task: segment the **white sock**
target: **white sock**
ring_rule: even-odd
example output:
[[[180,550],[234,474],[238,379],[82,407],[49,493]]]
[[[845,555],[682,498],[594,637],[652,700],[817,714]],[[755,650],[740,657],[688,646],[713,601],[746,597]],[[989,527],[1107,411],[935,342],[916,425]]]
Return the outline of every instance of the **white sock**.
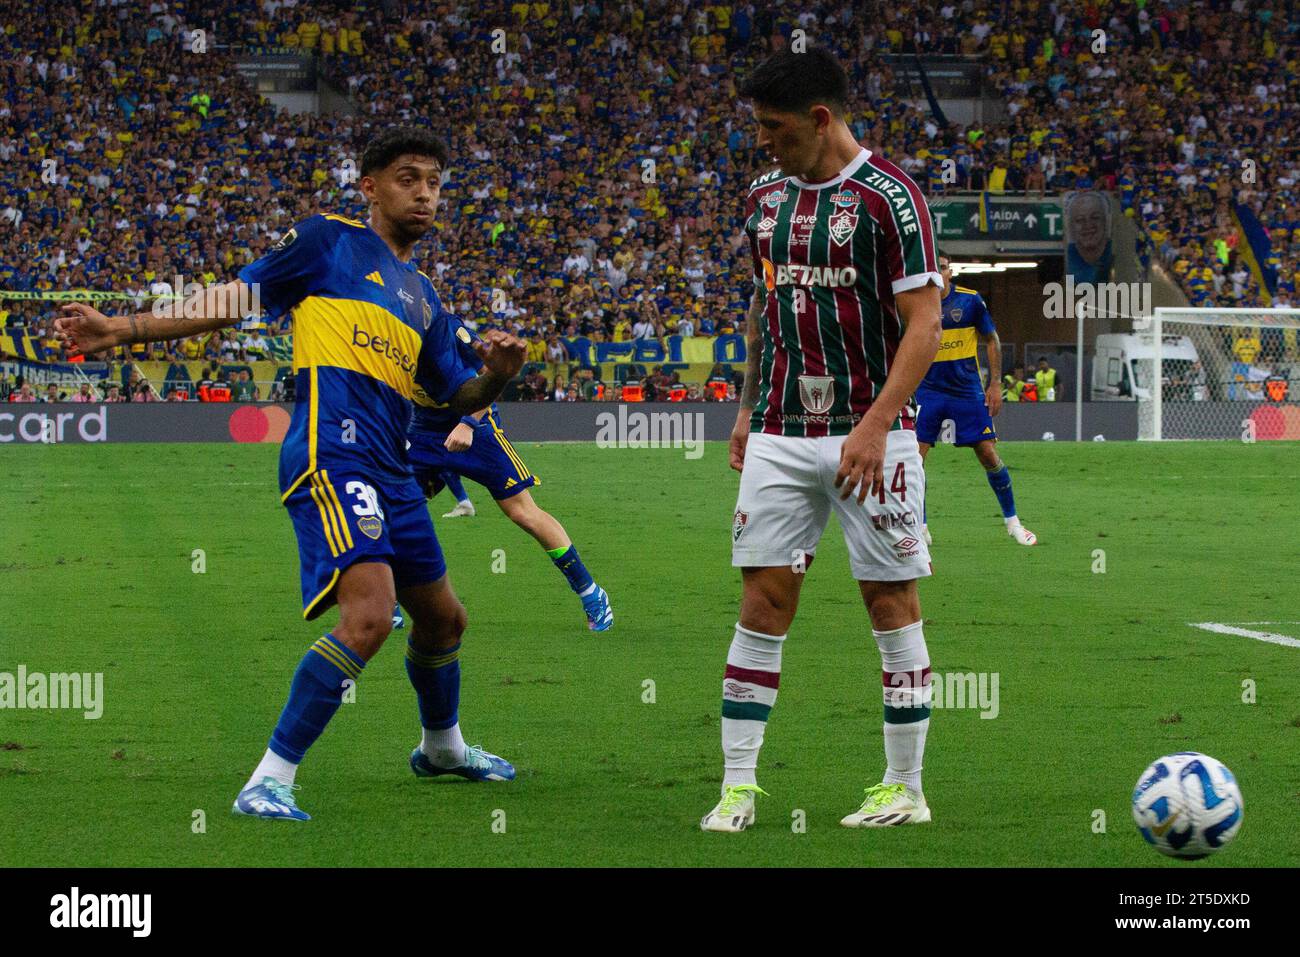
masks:
[[[756,785],[756,768],[725,768],[722,788],[724,792],[728,786],[739,785]]]
[[[883,783],[903,783],[917,797],[922,796],[921,777],[922,767],[918,764],[914,770],[899,771],[890,766],[886,771],[883,778]],[[906,736],[899,735],[897,729],[909,728],[911,725],[886,725],[884,729],[886,752],[898,753],[913,747],[913,740]],[[924,734],[921,734],[921,751],[924,747]],[[891,746],[891,736],[902,739],[893,741]]]
[[[458,767],[465,763],[466,746],[458,723],[449,728],[440,730],[424,728],[420,749],[434,765],[441,767]]]
[[[271,777],[284,784],[290,785],[294,783],[298,765],[290,762],[276,754],[268,748],[259,764],[246,784],[245,789],[261,784],[264,777]]]
[[[872,631],[881,655],[884,677],[884,701],[886,710],[928,707],[932,698],[932,690],[928,678],[930,662],[924,638],[922,622],[918,621],[900,628],[887,631]],[[920,720],[905,722],[885,722],[883,732],[887,769],[883,779],[884,783],[903,783],[917,796],[922,795],[921,776],[925,743],[930,721],[928,716]]]
[[[772,636],[747,629],[737,624],[727,658],[727,669],[723,683],[722,747],[724,756],[724,786],[731,784],[756,784],[756,765],[763,741],[768,714],[776,699],[780,673],[782,644],[786,636]],[[733,712],[744,712],[743,716]]]
[[[1014,515],[1003,519],[1008,529],[1021,525],[1017,515]]]

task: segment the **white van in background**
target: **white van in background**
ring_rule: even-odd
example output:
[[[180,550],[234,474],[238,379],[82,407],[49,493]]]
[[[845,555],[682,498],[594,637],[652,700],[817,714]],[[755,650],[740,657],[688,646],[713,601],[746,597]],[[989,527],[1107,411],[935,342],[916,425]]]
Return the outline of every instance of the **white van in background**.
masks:
[[[1093,401],[1127,401],[1150,400],[1152,396],[1149,378],[1154,357],[1154,343],[1151,333],[1137,334],[1102,334],[1097,337],[1092,367],[1091,397]],[[1186,336],[1164,336],[1162,346],[1163,382],[1186,380],[1193,366],[1200,358],[1190,338]],[[1188,397],[1195,401],[1207,399],[1206,387],[1203,382],[1190,387],[1195,394]]]

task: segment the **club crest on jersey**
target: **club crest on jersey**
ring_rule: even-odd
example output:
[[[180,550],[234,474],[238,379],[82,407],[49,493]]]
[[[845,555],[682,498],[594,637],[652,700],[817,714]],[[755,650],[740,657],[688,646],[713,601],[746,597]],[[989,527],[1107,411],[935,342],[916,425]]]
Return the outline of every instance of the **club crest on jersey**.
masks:
[[[833,242],[837,245],[844,245],[853,235],[856,229],[859,217],[850,207],[842,207],[828,219],[828,231]]]
[[[733,542],[737,542],[747,527],[748,517],[748,513],[738,510],[734,513],[733,526]]]
[[[756,223],[757,239],[770,239],[777,224],[777,220],[769,216],[765,216]]]
[[[834,378],[830,376],[799,375],[799,390],[800,398],[805,408],[812,414],[826,414],[834,403]]]
[[[367,516],[357,519],[357,529],[368,537],[374,540],[378,540],[382,531],[382,523],[380,519],[374,516]]]
[[[427,300],[422,300],[423,325],[425,330],[428,330],[431,324],[432,318],[432,309]]]
[[[956,322],[961,319],[963,310],[960,307],[949,310],[950,319]]]

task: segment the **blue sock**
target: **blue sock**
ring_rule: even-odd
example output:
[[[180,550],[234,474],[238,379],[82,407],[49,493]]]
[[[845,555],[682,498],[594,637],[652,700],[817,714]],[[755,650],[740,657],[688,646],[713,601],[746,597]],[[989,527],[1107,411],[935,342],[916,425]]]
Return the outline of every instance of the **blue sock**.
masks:
[[[331,635],[327,634],[315,642],[305,654],[294,675],[288,699],[270,739],[269,748],[280,757],[295,764],[300,763],[310,747],[318,738],[341,705],[344,680],[357,680],[366,663]]]
[[[1004,518],[1010,518],[1016,515],[1012,485],[1012,481],[1006,466],[1002,465],[997,471],[990,471],[986,473],[988,481],[998,500],[1002,510]]]
[[[453,472],[444,471],[439,473],[439,477],[443,482],[449,491],[454,495],[457,502],[462,502],[470,500],[469,499],[459,475]]]
[[[420,653],[408,642],[405,664],[409,679],[417,694],[421,727],[432,730],[447,730],[458,723],[458,708],[460,685],[460,643],[445,651],[429,654]]]
[[[574,592],[580,595],[591,587],[595,583],[581,559],[575,546],[571,545],[566,548],[559,548],[547,550],[548,555],[557,567],[565,576]]]

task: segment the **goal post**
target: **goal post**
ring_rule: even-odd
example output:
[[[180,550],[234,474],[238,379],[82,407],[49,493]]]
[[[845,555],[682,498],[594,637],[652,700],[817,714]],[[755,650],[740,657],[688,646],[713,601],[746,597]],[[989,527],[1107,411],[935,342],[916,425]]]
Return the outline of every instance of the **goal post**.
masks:
[[[1138,438],[1148,440],[1228,439],[1249,441],[1275,439],[1300,440],[1300,309],[1198,308],[1155,308],[1148,322],[1136,321],[1133,330],[1142,345],[1135,349],[1132,364],[1132,392],[1138,404]]]

